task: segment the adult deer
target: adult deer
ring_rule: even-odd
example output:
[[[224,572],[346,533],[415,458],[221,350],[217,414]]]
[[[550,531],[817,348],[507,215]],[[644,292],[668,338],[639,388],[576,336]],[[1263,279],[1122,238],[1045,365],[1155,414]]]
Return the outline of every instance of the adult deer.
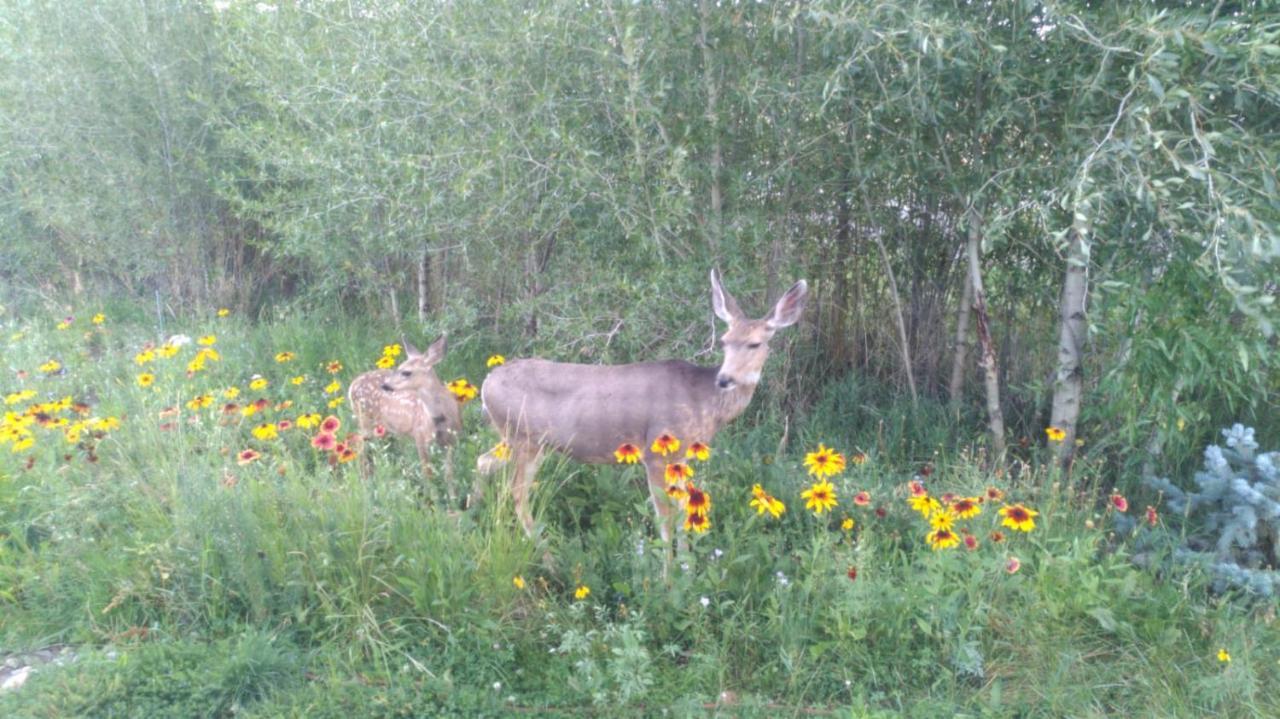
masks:
[[[348,396],[362,436],[369,437],[379,427],[393,434],[413,437],[426,478],[430,478],[429,448],[433,442],[446,448],[445,471],[446,488],[451,505],[456,498],[451,468],[451,449],[461,428],[460,405],[435,373],[434,366],[445,356],[446,338],[442,336],[421,353],[405,341],[406,359],[396,369],[370,371],[356,377],[349,386]]]
[[[777,330],[798,322],[808,293],[805,280],[798,281],[778,300],[771,313],[761,320],[746,317],[733,297],[724,291],[717,271],[710,274],[713,312],[729,326],[721,338],[725,358],[719,367],[704,367],[677,360],[608,366],[561,363],[537,359],[516,360],[493,370],[484,381],[481,393],[484,410],[510,450],[514,506],[527,534],[533,535],[534,523],[529,506],[529,495],[534,476],[547,450],[557,451],[583,463],[609,463],[615,461],[614,451],[625,442],[647,448],[658,437],[668,433],[687,443],[697,441],[709,444],[719,429],[738,416],[751,401],[769,351],[768,342]],[[671,507],[665,489],[666,458],[651,454],[644,459],[651,496],[663,540],[671,542]],[[482,473],[492,465],[492,452],[478,461]]]

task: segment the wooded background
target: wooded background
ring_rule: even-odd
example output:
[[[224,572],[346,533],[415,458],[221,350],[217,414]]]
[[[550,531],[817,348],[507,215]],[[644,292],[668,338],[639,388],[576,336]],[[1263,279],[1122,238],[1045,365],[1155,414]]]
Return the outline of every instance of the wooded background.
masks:
[[[1172,450],[1187,455],[1218,427],[1237,419],[1275,430],[1280,222],[1280,5],[1275,2],[794,1],[788,2],[231,2],[112,0],[91,4],[8,0],[0,12],[0,297],[15,308],[81,307],[103,296],[154,300],[179,316],[224,306],[265,319],[287,307],[412,329],[414,318],[454,334],[498,337],[511,355],[530,353],[594,362],[711,354],[708,269],[717,265],[749,312],[761,313],[795,278],[808,278],[813,292],[805,320],[770,365],[789,394],[774,401],[809,405],[833,383],[854,379],[884,383],[909,401],[951,402],[957,414],[988,428],[991,444],[1043,441],[1047,424],[1067,430],[1061,458],[1068,462],[1077,430],[1092,450],[1113,450],[1135,469]]]

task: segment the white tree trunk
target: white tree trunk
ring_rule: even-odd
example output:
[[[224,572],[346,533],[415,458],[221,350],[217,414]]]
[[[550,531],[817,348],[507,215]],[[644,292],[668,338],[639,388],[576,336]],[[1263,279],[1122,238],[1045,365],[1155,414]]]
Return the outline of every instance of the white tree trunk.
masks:
[[[994,343],[990,333],[981,268],[980,248],[982,232],[982,219],[978,212],[971,208],[968,212],[968,234],[967,249],[973,308],[976,322],[976,332],[980,349],[980,365],[983,369],[987,403],[988,419],[995,462],[1002,462],[1006,450],[1004,425],[1000,399],[999,376]]]
[[[1060,466],[1068,468],[1073,460],[1083,391],[1082,353],[1086,332],[1086,310],[1088,287],[1089,236],[1088,218],[1081,209],[1077,209],[1070,234],[1066,269],[1060,301],[1060,323],[1058,347],[1058,359],[1050,424],[1066,434],[1055,449]]]

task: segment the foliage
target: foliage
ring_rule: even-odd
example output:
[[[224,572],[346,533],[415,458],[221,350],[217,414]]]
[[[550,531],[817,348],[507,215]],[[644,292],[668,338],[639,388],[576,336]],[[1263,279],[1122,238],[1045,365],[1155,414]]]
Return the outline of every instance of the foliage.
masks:
[[[1204,469],[1193,476],[1199,491],[1185,491],[1166,479],[1153,478],[1147,483],[1164,494],[1170,511],[1186,518],[1186,545],[1174,554],[1180,561],[1205,563],[1216,576],[1216,588],[1238,587],[1266,598],[1272,598],[1280,586],[1277,558],[1280,538],[1280,452],[1258,453],[1259,445],[1254,436],[1254,429],[1237,424],[1221,431],[1227,448],[1212,443],[1204,452]]]

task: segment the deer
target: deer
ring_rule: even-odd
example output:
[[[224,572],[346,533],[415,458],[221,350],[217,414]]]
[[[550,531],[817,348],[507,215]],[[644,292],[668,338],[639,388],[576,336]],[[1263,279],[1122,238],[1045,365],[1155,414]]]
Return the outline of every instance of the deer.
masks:
[[[686,443],[701,442],[709,445],[718,431],[742,413],[753,397],[769,352],[769,342],[776,331],[799,321],[807,295],[807,283],[801,279],[783,294],[766,318],[749,319],[722,285],[716,269],[710,272],[713,313],[728,326],[720,341],[724,355],[719,367],[704,367],[678,359],[617,365],[592,365],[557,362],[534,358],[514,360],[491,371],[481,386],[483,411],[507,447],[513,468],[510,483],[516,512],[527,536],[535,537],[535,523],[530,510],[530,491],[538,468],[549,451],[586,464],[614,463],[618,447],[630,443],[646,449],[660,435],[671,435]],[[670,552],[673,508],[665,490],[666,458],[649,452],[643,462],[660,535]],[[498,463],[493,450],[478,459],[477,468],[481,474],[493,471]]]
[[[379,426],[391,434],[413,437],[426,480],[432,476],[428,450],[433,443],[446,448],[445,469],[446,492],[451,505],[456,499],[451,466],[452,447],[462,426],[459,403],[437,376],[433,367],[445,356],[446,337],[442,335],[422,353],[405,340],[406,359],[396,368],[375,370],[358,375],[349,385],[348,398],[362,437],[372,436]]]

